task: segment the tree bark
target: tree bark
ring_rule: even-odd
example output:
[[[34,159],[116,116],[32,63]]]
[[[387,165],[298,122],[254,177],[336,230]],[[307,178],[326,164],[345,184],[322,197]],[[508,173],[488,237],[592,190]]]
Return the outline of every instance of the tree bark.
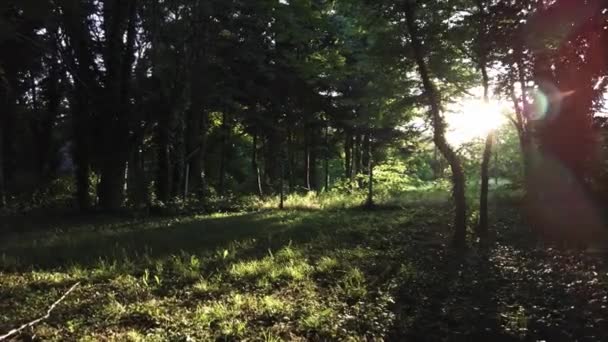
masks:
[[[221,151],[220,155],[219,176],[218,194],[222,197],[225,193],[226,161],[227,146],[229,130],[227,119],[227,114],[222,112],[221,137],[221,145],[220,147]]]
[[[282,156],[280,156],[281,172],[279,184],[280,199],[279,208],[281,210],[285,209],[284,208],[284,203],[285,199],[284,186],[284,161]]]
[[[56,148],[53,148],[53,143],[52,135],[54,123],[60,114],[61,99],[62,95],[59,88],[60,84],[61,75],[58,57],[56,31],[52,35],[53,46],[51,55],[49,59],[49,73],[47,91],[47,110],[48,114],[42,124],[40,149],[44,157],[40,162],[40,174],[45,181],[49,179],[56,170],[52,170],[51,164],[53,163],[53,154],[57,152]]]
[[[256,185],[256,190],[259,197],[263,197],[263,192],[261,178],[260,171],[257,159],[257,142],[258,136],[257,132],[254,132],[253,137],[252,147],[251,162],[252,171],[255,179]]]
[[[369,209],[374,206],[373,195],[373,166],[372,145],[371,138],[369,132],[366,136],[365,143],[367,149],[366,153],[367,155],[366,157],[368,173],[368,191],[366,205]]]
[[[136,208],[142,208],[148,204],[148,197],[146,175],[144,169],[144,165],[143,152],[140,145],[133,149],[132,150],[128,165],[127,176],[127,190],[129,205]]]
[[[310,136],[311,137],[309,149],[309,177],[310,185],[309,189],[313,191],[319,191],[319,181],[317,164],[318,162],[318,157],[317,140],[315,139],[317,132],[316,128],[312,128]]]
[[[516,111],[518,126],[518,130],[523,157],[524,165],[525,188],[527,194],[530,172],[532,139],[528,125],[528,115],[530,114],[530,110],[528,100],[526,74],[526,68],[524,58],[524,48],[520,45],[515,45],[514,54],[517,60],[517,77],[520,84],[521,99],[521,108],[516,104]],[[511,94],[515,102],[517,102],[514,91]]]
[[[311,182],[311,160],[310,133],[308,128],[307,127],[305,135],[306,133],[304,152],[304,166],[305,186],[308,191],[312,191]]]
[[[265,146],[266,150],[266,154],[264,159],[265,165],[265,171],[266,181],[273,193],[277,194],[279,189],[278,189],[280,173],[280,165],[278,162],[278,158],[280,154],[280,147],[281,141],[279,136],[279,132],[273,127],[268,129],[267,134],[267,140]]]
[[[524,109],[520,107],[519,102],[515,94],[515,86],[511,84],[511,98],[516,115],[515,125],[520,143],[520,148],[522,153],[524,185],[526,191],[528,188],[528,183],[530,171],[531,155],[531,145],[532,141],[524,120]],[[526,104],[525,94],[522,95],[522,99]],[[521,91],[525,91],[524,87]],[[524,103],[524,107],[528,107]]]
[[[90,163],[91,147],[89,141],[89,136],[91,132],[89,125],[91,120],[94,100],[98,92],[96,78],[94,74],[94,60],[90,45],[91,38],[86,21],[87,16],[80,1],[73,0],[62,7],[66,31],[73,49],[73,54],[67,54],[72,70],[72,75],[75,81],[74,92],[72,99],[73,103],[71,107],[73,142],[72,151],[75,165],[76,191],[77,205],[81,211],[87,210],[91,203],[89,194],[90,190]]]
[[[2,106],[6,109],[0,112],[0,208],[4,208],[6,205],[6,190],[5,167],[5,139],[6,119],[5,117],[11,109],[11,105],[9,98],[8,91],[8,84],[6,89],[2,95]],[[0,86],[0,92],[2,89],[0,84]]]
[[[6,185],[4,168],[5,167],[4,162],[4,124],[2,118],[2,114],[0,114],[0,209],[6,207],[6,190],[5,183]]]
[[[479,213],[478,233],[482,238],[486,237],[488,230],[488,203],[489,181],[489,166],[491,158],[494,138],[494,132],[490,132],[486,138],[485,143],[481,166],[481,179]]]
[[[187,140],[185,124],[185,118],[183,117],[187,114],[182,112],[177,114],[176,122],[174,127],[172,127],[173,137],[173,142],[170,155],[172,157],[171,172],[171,196],[175,198],[183,194],[183,190],[185,185],[185,174],[188,162],[186,152],[186,140]],[[189,175],[190,177],[193,171],[190,168]]]
[[[361,151],[362,153],[361,144],[361,135],[357,132],[355,135],[353,151],[354,156],[353,160],[354,168],[353,166],[352,182],[357,181],[359,188],[361,187],[361,183],[359,179],[358,180],[358,176],[361,172],[362,158]]]
[[[98,188],[99,206],[105,210],[110,211],[116,211],[120,209],[124,203],[125,195],[124,191],[126,178],[125,176],[127,163],[120,157],[118,157],[114,160],[107,158],[103,163],[100,168],[101,179]]]
[[[208,89],[208,83],[205,74],[207,70],[207,49],[206,45],[208,40],[206,13],[205,5],[198,0],[194,6],[193,20],[192,24],[193,28],[200,36],[195,39],[191,42],[192,48],[190,78],[190,109],[188,112],[189,116],[186,125],[186,155],[190,158],[184,162],[189,164],[190,168],[189,177],[189,183],[192,189],[196,191],[200,199],[204,199],[205,183],[205,175],[204,177],[205,166],[204,162],[205,158],[208,124],[208,112],[206,106],[205,96]]]
[[[295,138],[292,129],[288,127],[287,130],[288,142],[287,140],[288,147],[287,145],[288,173],[288,182],[289,192],[293,192],[296,184],[296,174],[297,166],[295,148]]]
[[[133,0],[125,4],[118,0],[113,2],[106,2],[104,9],[104,16],[107,38],[105,60],[107,64],[106,79],[106,88],[108,105],[107,112],[102,122],[103,142],[100,171],[101,179],[99,186],[99,201],[102,208],[109,211],[115,211],[121,208],[125,200],[126,165],[132,148],[130,139],[130,96],[136,34],[136,17],[137,1]],[[126,34],[126,40],[122,40]]]
[[[435,86],[431,78],[426,62],[422,44],[419,37],[418,28],[415,19],[414,5],[409,0],[404,2],[406,19],[406,23],[410,34],[414,56],[423,85],[430,107],[430,116],[433,128],[433,140],[438,149],[449,163],[452,173],[453,195],[455,207],[454,226],[455,231],[454,233],[453,242],[456,247],[464,247],[466,244],[466,211],[467,213],[465,192],[466,180],[463,168],[460,160],[454,149],[450,146],[445,137],[445,123],[441,114],[441,99]]]
[[[330,150],[329,141],[329,126],[326,122],[325,133],[325,140],[324,161],[324,186],[325,192],[329,192],[330,175],[329,174],[329,148]]]
[[[352,136],[349,131],[345,131],[345,142],[344,147],[345,157],[344,161],[345,177],[346,180],[350,181],[352,177],[352,162],[351,164],[352,156]]]
[[[481,166],[481,181],[479,203],[479,212],[478,233],[481,238],[486,238],[488,231],[488,203],[489,181],[489,166],[491,159],[494,138],[496,133],[492,129],[486,137]],[[479,31],[478,35],[479,45],[479,65],[482,75],[482,83],[484,91],[484,104],[489,105],[489,77],[487,71],[486,53],[485,44],[485,35],[486,15],[482,0],[477,0],[477,5],[480,16]]]
[[[202,188],[203,180],[204,160],[205,156],[204,152],[206,139],[206,124],[207,116],[200,99],[201,95],[196,93],[195,89],[201,89],[193,84],[191,87],[191,107],[188,113],[186,127],[186,158],[185,162],[189,167],[189,182],[190,188],[194,190],[197,194],[202,195],[203,190]],[[197,83],[200,81],[193,81]]]
[[[89,180],[90,178],[90,151],[88,137],[88,108],[82,94],[80,94],[72,111],[74,137],[73,154],[75,166],[76,184],[76,197],[79,209],[85,212],[89,207],[91,203],[89,194],[90,188]],[[76,91],[80,93],[82,91]]]
[[[156,160],[155,177],[155,190],[156,200],[166,204],[172,194],[171,185],[172,176],[171,167],[171,130],[175,109],[175,103],[181,99],[179,95],[183,90],[183,86],[178,86],[175,81],[171,86],[163,84],[162,63],[162,52],[161,35],[162,37],[161,25],[162,15],[160,5],[156,0],[151,3],[151,19],[149,28],[152,46],[151,53],[151,62],[153,78],[159,81],[159,91],[158,108],[154,108],[158,121],[154,131],[154,137]],[[162,90],[166,88],[171,88],[170,93]]]
[[[171,192],[171,174],[170,141],[170,127],[171,115],[170,110],[166,109],[161,112],[158,124],[156,128],[157,144],[157,163],[156,186],[156,195],[158,200],[165,203],[169,200]]]

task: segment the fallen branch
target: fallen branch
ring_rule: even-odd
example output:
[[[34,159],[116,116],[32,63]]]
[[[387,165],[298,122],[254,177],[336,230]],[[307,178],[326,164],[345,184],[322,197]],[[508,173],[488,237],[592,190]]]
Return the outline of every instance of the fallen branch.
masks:
[[[52,312],[56,307],[59,304],[72,292],[81,284],[78,282],[72,286],[68,291],[63,294],[63,296],[56,301],[50,306],[45,315],[39,318],[28,323],[24,324],[18,328],[11,330],[7,334],[0,336],[0,341],[3,341],[16,334],[28,328],[33,326],[42,321],[49,318]]]

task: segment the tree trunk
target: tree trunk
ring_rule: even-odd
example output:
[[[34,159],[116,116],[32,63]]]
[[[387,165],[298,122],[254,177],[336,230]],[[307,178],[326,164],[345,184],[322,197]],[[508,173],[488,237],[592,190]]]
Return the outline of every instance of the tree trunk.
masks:
[[[44,138],[42,136],[43,133],[42,128],[42,122],[44,114],[40,113],[38,102],[38,87],[34,75],[30,70],[29,75],[29,83],[32,105],[32,109],[36,114],[36,119],[32,123],[32,130],[34,137],[36,150],[35,151],[36,155],[34,156],[36,172],[37,172],[37,182],[42,183],[42,177],[46,154],[44,150],[48,145],[48,143],[43,142]]]
[[[478,233],[481,239],[486,238],[488,231],[488,203],[489,181],[489,164],[490,164],[494,138],[495,134],[494,130],[491,130],[486,137],[480,172],[481,176],[481,182],[479,202],[479,212]],[[489,77],[487,71],[486,57],[485,40],[485,28],[486,20],[485,11],[482,0],[477,0],[477,6],[481,17],[478,36],[479,44],[479,65],[482,75],[482,83],[484,91],[484,104],[489,105]]]
[[[374,206],[373,195],[373,168],[372,147],[371,137],[368,133],[365,140],[367,149],[366,157],[368,173],[368,191],[366,205],[369,209]]]
[[[314,128],[311,128],[309,151],[309,178],[310,184],[309,189],[313,191],[318,191],[319,187],[318,170],[317,166],[318,158],[318,151],[315,137],[317,132]]]
[[[44,158],[40,163],[40,173],[45,180],[50,179],[56,171],[52,169],[51,165],[55,161],[52,155],[57,153],[57,149],[52,147],[53,143],[52,135],[54,123],[59,116],[62,94],[61,95],[60,85],[61,73],[58,58],[59,58],[56,46],[57,42],[53,38],[53,51],[49,63],[49,74],[47,92],[47,110],[48,114],[42,125],[42,136],[40,149]],[[57,36],[55,31],[53,37]]]
[[[189,187],[202,198],[204,179],[203,181],[204,161],[205,155],[204,153],[206,138],[207,115],[203,108],[204,106],[201,102],[200,95],[195,92],[201,88],[193,84],[191,87],[191,107],[187,114],[186,133],[186,158],[185,162],[189,167]],[[194,81],[197,85],[200,81]]]
[[[355,134],[354,146],[354,150],[353,155],[354,153],[353,164],[354,164],[353,171],[352,179],[353,181],[358,180],[357,178],[358,176],[361,172],[362,157],[361,152],[362,152],[361,145],[361,135],[358,133]],[[360,188],[361,186],[360,182],[359,181],[358,184]]]
[[[284,143],[285,143],[286,121],[284,121],[278,126],[282,128],[277,137],[280,142],[280,146],[278,149],[278,153],[276,156],[280,164],[279,185],[280,201],[279,205],[279,209],[284,210],[285,194],[285,160],[285,148]]]
[[[101,165],[100,169],[101,179],[98,188],[99,206],[105,210],[113,212],[118,210],[123,206],[125,193],[124,192],[126,167],[126,163],[123,158],[117,156],[117,159],[106,159]]]
[[[191,50],[190,82],[190,108],[188,112],[189,116],[186,125],[186,156],[189,156],[185,162],[189,164],[189,182],[190,186],[198,195],[201,200],[204,200],[205,184],[205,156],[207,139],[208,121],[208,117],[207,104],[205,98],[209,86],[206,73],[208,69],[207,55],[208,29],[208,23],[206,19],[207,13],[206,5],[200,1],[196,1],[194,7],[193,12],[194,20],[193,25],[199,36],[192,42],[193,46]]]
[[[494,136],[494,132],[490,132],[486,138],[481,167],[481,180],[479,212],[479,221],[478,228],[480,237],[483,238],[487,236],[488,228],[488,203],[489,181],[489,166],[491,158]]]
[[[52,47],[52,56],[45,59],[48,64],[48,77],[45,82],[46,86],[37,84],[32,73],[31,76],[31,88],[33,109],[36,113],[36,120],[34,120],[32,130],[34,134],[34,140],[36,144],[36,155],[35,159],[36,163],[37,180],[39,184],[43,185],[50,180],[50,173],[52,158],[52,139],[53,125],[59,113],[58,114],[61,99],[58,87],[60,78],[57,62],[57,56]],[[39,93],[40,90],[44,91],[46,99],[46,108],[42,108],[40,104]]]
[[[496,143],[494,155],[494,182],[496,187],[498,187],[499,183],[499,173],[500,171],[499,166],[500,168],[499,161],[499,152],[498,154],[499,148],[498,144],[499,142],[498,137],[496,137]]]
[[[5,167],[4,162],[4,132],[2,124],[3,124],[0,117],[0,209],[6,207],[6,185],[4,167]]]
[[[330,175],[329,174],[329,148],[330,150],[329,141],[329,126],[330,125],[326,124],[325,131],[325,141],[324,162],[324,186],[325,192],[329,192]]]
[[[76,181],[76,195],[78,207],[82,211],[87,210],[91,204],[89,195],[90,187],[89,181],[90,177],[90,159],[89,155],[90,151],[88,140],[88,107],[85,103],[86,100],[82,99],[83,94],[82,91],[77,91],[82,94],[76,95],[80,98],[76,100],[77,104],[72,108],[73,128],[74,141],[73,150],[73,155],[75,167]]]
[[[368,133],[362,135],[361,144],[361,150],[362,154],[361,159],[361,170],[367,174],[369,163],[369,148],[370,138]]]
[[[345,179],[350,181],[352,177],[352,166],[351,162],[352,158],[352,135],[347,131],[345,131],[345,141],[344,148],[345,156],[344,163],[345,175]]]
[[[141,149],[141,144],[138,147],[134,148],[131,154],[127,168],[127,190],[129,205],[136,208],[142,208],[149,203],[146,175],[144,169],[143,151]]]
[[[132,148],[130,138],[130,119],[131,109],[130,96],[131,90],[132,68],[134,61],[136,33],[137,7],[137,0],[126,3],[117,0],[113,2],[109,1],[105,3],[104,11],[105,29],[107,34],[105,59],[106,67],[106,89],[107,112],[102,119],[102,154],[100,170],[101,180],[99,186],[99,197],[100,205],[104,210],[114,211],[120,209],[124,202],[126,178],[125,176],[126,164]]]
[[[282,156],[280,156],[281,172],[279,186],[280,198],[279,209],[282,210],[284,209],[285,194],[284,193],[284,161]]]
[[[78,207],[82,211],[87,210],[91,203],[89,194],[90,190],[89,182],[91,167],[90,157],[92,152],[89,137],[91,133],[90,124],[97,94],[101,92],[98,86],[98,81],[94,73],[94,59],[90,44],[92,40],[86,22],[87,14],[82,3],[77,1],[73,1],[62,7],[66,32],[73,50],[73,54],[67,54],[71,67],[74,84],[73,105],[71,106],[73,139],[73,156],[75,165],[76,181],[76,195]]]
[[[265,171],[266,181],[269,186],[272,190],[274,194],[278,194],[278,185],[281,171],[280,170],[280,164],[278,164],[278,157],[280,153],[280,145],[281,143],[279,135],[275,128],[270,128],[267,133],[267,141],[265,145],[266,149],[266,154],[264,159],[265,165]]]
[[[156,200],[167,204],[172,192],[171,187],[171,135],[172,120],[175,112],[175,103],[182,97],[178,95],[181,91],[182,87],[173,84],[170,93],[159,91],[159,105],[155,114],[158,118],[157,124],[154,130],[154,138],[156,158],[155,181],[155,190]],[[151,19],[149,31],[151,38],[152,47],[151,52],[151,60],[152,74],[154,79],[163,80],[162,68],[161,19],[160,4],[156,1],[151,2]]]
[[[523,167],[523,174],[525,190],[528,190],[528,183],[529,179],[532,147],[532,141],[524,120],[524,114],[527,109],[527,101],[525,97],[525,86],[521,89],[524,93],[522,96],[523,108],[519,106],[519,102],[515,94],[514,85],[511,85],[511,98],[514,108],[516,114],[515,127],[517,131],[520,143],[520,148],[522,153]],[[520,71],[520,73],[520,79],[524,78]]]
[[[223,196],[225,192],[226,162],[227,144],[229,131],[227,119],[227,115],[224,110],[222,114],[221,135],[221,143],[220,150],[221,150],[220,157],[219,174],[218,195]]]
[[[295,144],[294,140],[295,140],[294,134],[290,127],[287,130],[288,139],[287,144],[288,144],[287,148],[288,170],[288,182],[289,192],[293,192],[296,184],[296,174],[297,166],[295,148]]]
[[[252,171],[255,179],[256,185],[256,190],[259,197],[263,197],[263,192],[260,172],[257,160],[257,142],[258,136],[257,132],[254,132],[253,137],[252,147],[251,162]]]
[[[10,103],[9,99],[8,94],[3,94],[2,99],[2,106],[6,109],[0,112],[0,209],[6,207],[6,190],[5,167],[5,129],[6,129],[5,116],[10,109]],[[0,91],[2,90],[0,87]]]
[[[465,192],[466,180],[463,168],[459,157],[447,141],[445,137],[445,123],[441,114],[441,101],[440,97],[428,71],[419,34],[417,25],[415,19],[414,6],[408,1],[404,2],[406,18],[406,22],[410,35],[414,56],[423,85],[430,107],[430,116],[433,128],[433,139],[436,146],[448,162],[452,172],[453,194],[455,205],[454,227],[455,231],[454,233],[453,242],[456,247],[464,247],[466,244],[466,201]]]
[[[310,134],[308,128],[306,131],[305,145],[304,152],[304,163],[305,171],[304,169],[305,181],[305,186],[308,191],[312,191],[311,182],[311,163],[310,140]]]
[[[186,152],[186,130],[184,121],[185,121],[184,117],[187,113],[179,113],[176,122],[176,124],[173,128],[174,138],[170,155],[172,159],[171,172],[171,197],[177,197],[183,194],[183,190],[185,185],[185,173],[188,162]],[[190,182],[192,179],[192,169],[189,170]]]
[[[170,111],[167,109],[160,113],[160,118],[156,128],[157,144],[157,160],[156,189],[156,195],[158,200],[165,203],[169,200],[171,192],[171,174],[170,141],[170,127],[171,115]]]

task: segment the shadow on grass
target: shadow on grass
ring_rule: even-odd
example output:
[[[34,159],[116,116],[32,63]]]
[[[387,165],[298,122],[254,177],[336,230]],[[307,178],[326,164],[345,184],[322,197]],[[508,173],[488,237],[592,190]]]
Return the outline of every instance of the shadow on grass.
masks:
[[[140,258],[158,259],[183,252],[202,255],[227,247],[231,242],[255,239],[255,246],[251,249],[263,251],[290,242],[306,242],[312,240],[323,228],[322,211],[284,211],[282,212],[265,212],[216,217],[187,218],[180,220],[163,219],[115,224],[102,228],[87,230],[81,226],[75,231],[68,230],[57,233],[47,232],[14,237],[0,242],[0,268],[8,268],[12,259],[14,269],[31,269],[48,270],[74,265],[86,267],[92,266],[100,260],[136,261]]]

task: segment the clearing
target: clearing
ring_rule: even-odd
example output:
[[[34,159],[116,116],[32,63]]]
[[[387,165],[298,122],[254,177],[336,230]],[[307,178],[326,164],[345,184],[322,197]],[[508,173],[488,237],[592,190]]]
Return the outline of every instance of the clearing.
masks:
[[[475,246],[465,252],[455,252],[446,247],[450,234],[446,229],[450,211],[444,206],[414,205],[399,209],[357,210],[294,210],[168,218],[124,219],[98,217],[85,222],[80,220],[22,233],[3,233],[0,245],[0,334],[43,315],[49,306],[77,281],[82,284],[52,311],[50,318],[17,336],[17,340],[103,340],[160,341],[239,340],[262,341],[299,340],[500,340],[608,341],[608,275],[604,260],[578,252],[534,248],[518,215],[519,209],[511,205],[496,210],[497,241],[487,248]]]

